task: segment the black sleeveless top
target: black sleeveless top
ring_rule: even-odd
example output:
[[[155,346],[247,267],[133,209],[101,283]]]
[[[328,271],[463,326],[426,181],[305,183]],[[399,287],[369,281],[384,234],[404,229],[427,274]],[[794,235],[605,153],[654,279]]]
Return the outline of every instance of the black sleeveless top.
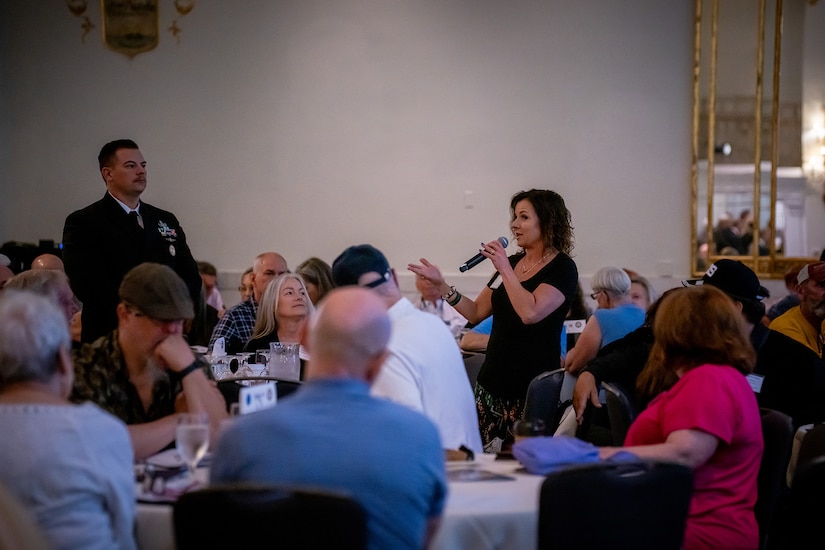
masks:
[[[560,253],[530,278],[521,283],[524,288],[532,292],[541,284],[548,284],[559,290],[565,297],[564,303],[542,320],[532,325],[524,324],[515,311],[503,285],[493,290],[491,299],[493,322],[485,361],[479,373],[477,381],[485,390],[495,397],[508,400],[524,400],[529,383],[539,373],[560,368],[561,342],[561,331],[568,310],[578,288],[578,271],[575,263],[567,254]],[[514,267],[524,254],[515,254],[508,259]]]

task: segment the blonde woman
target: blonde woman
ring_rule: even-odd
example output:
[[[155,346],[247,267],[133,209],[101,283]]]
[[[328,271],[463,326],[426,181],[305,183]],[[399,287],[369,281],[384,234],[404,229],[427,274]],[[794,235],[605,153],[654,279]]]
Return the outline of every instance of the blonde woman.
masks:
[[[310,257],[299,265],[296,272],[302,276],[307,289],[307,293],[313,305],[317,305],[320,300],[335,286],[333,280],[331,266],[319,258],[315,257]]]
[[[295,343],[300,343],[304,324],[314,311],[314,306],[309,298],[306,286],[302,277],[296,273],[284,273],[268,283],[262,296],[256,319],[256,323],[251,337],[244,347],[245,351],[255,351],[259,349],[269,349],[270,342]],[[302,350],[302,359],[306,354]]]

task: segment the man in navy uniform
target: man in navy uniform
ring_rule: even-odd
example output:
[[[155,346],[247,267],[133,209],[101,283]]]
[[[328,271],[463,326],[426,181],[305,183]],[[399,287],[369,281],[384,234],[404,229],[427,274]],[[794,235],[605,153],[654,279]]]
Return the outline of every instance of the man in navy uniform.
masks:
[[[100,169],[107,191],[102,199],[66,217],[63,233],[63,258],[66,272],[76,296],[83,303],[81,341],[90,342],[116,328],[117,320],[118,289],[124,275],[132,268],[144,262],[157,262],[171,267],[186,283],[196,308],[196,313],[200,313],[202,281],[195,261],[189,249],[184,232],[174,214],[141,201],[140,197],[147,184],[146,163],[136,143],[126,138],[110,142],[103,146],[98,157]]]

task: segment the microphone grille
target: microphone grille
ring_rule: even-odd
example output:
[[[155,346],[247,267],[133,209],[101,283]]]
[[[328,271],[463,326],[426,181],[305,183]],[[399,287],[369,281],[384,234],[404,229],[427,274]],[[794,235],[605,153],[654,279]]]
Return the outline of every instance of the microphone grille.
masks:
[[[506,248],[508,246],[509,242],[507,238],[502,236],[498,239],[502,246]]]

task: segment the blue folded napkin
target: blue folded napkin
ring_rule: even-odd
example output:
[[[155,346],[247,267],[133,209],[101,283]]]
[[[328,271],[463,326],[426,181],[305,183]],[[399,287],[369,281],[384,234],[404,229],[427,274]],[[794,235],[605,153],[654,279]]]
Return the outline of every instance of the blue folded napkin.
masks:
[[[525,468],[530,474],[545,475],[567,466],[582,464],[594,463],[599,461],[599,452],[597,446],[571,436],[561,435],[557,436],[534,437],[522,440],[512,446],[513,455]],[[619,451],[610,457],[606,462],[635,462],[639,460],[637,456],[628,451]]]
[[[571,436],[561,435],[555,436],[533,437],[521,440],[513,445],[512,450],[513,455],[516,459],[529,473],[541,475],[545,475],[569,465],[593,463],[599,461],[599,450],[595,445]]]

